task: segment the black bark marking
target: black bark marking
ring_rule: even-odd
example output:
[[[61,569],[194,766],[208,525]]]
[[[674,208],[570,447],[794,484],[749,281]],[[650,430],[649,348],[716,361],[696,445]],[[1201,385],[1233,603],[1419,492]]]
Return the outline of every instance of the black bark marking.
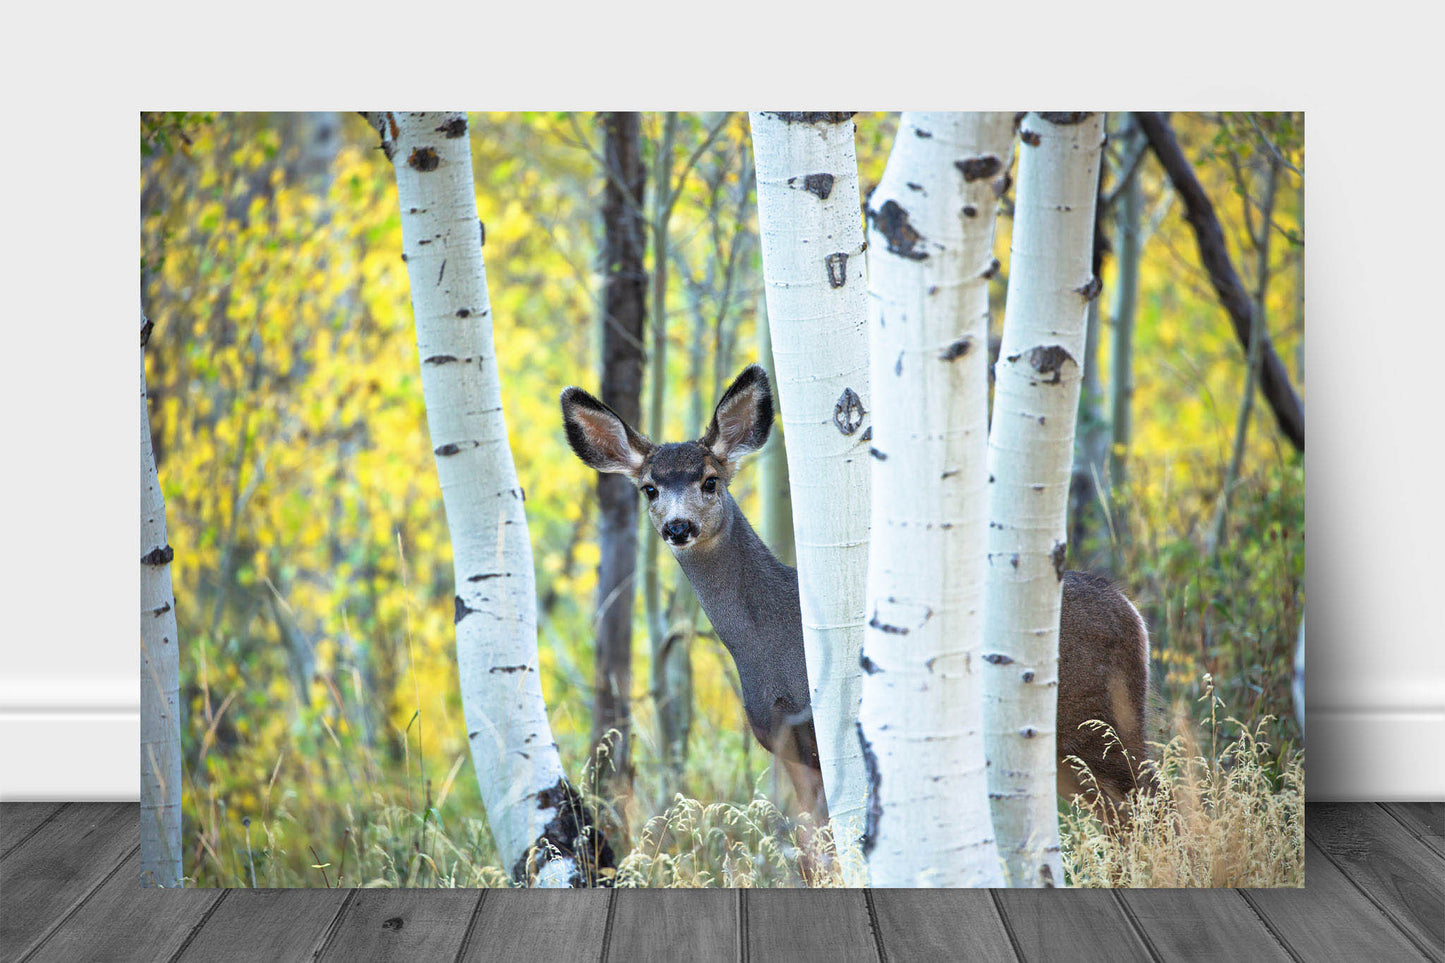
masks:
[[[910,629],[906,627],[880,622],[875,608],[874,614],[868,624],[871,627],[886,634],[899,635],[909,635]]]
[[[1046,863],[1039,864],[1039,874],[1042,884],[1042,888],[1055,888],[1056,884],[1054,880],[1051,867]]]
[[[1086,302],[1094,300],[1098,295],[1102,288],[1102,284],[1101,279],[1097,276],[1091,276],[1088,282],[1074,290],[1082,296]]]
[[[1001,268],[1001,263],[997,258],[991,260],[990,264],[984,270],[980,276],[984,279],[992,279],[998,272]]]
[[[883,461],[887,460],[888,457],[886,453],[882,452],[875,447],[870,447],[870,453],[872,457],[878,460]]]
[[[1019,567],[1020,559],[1019,554],[1015,553],[1011,555],[1010,562],[1011,565],[1016,571]]]
[[[956,469],[951,470],[946,470],[941,473],[940,478],[945,479],[959,474],[960,470]]]
[[[933,137],[932,131],[915,128],[915,136],[921,139],[928,139]]]
[[[830,173],[816,173],[804,176],[804,189],[818,196],[820,200],[825,200],[829,197],[835,181],[834,175]]]
[[[448,355],[436,355],[425,358],[423,364],[439,365],[458,362],[459,360],[456,356]]]
[[[1079,124],[1091,116],[1093,112],[1079,111],[1072,112],[1039,112],[1038,116],[1051,123],[1061,126],[1071,126]]]
[[[857,721],[855,726],[867,777],[869,790],[864,830],[860,839],[860,844],[865,857],[869,855],[876,845],[882,812],[882,806],[880,797],[881,777],[876,756],[869,741],[865,736],[861,721]]]
[[[855,433],[862,425],[864,417],[867,413],[859,397],[853,389],[847,387],[835,404],[833,419],[834,424],[843,435],[849,436]]]
[[[1028,360],[1032,368],[1041,375],[1053,374],[1052,378],[1043,382],[1047,384],[1060,384],[1062,368],[1065,362],[1077,363],[1066,349],[1059,345],[1050,345],[1046,346],[1036,346],[1029,351]],[[1017,360],[1017,355],[1008,360]]]
[[[152,610],[152,614],[157,617],[161,616],[170,611],[171,611],[171,606],[169,602],[165,602],[161,607]]]
[[[153,322],[146,318],[141,328],[141,348],[146,347],[154,327]]]
[[[999,157],[990,154],[969,158],[955,162],[955,166],[960,170],[966,182],[971,182],[995,176],[1001,171],[1003,166]]]
[[[468,739],[472,740],[476,738],[480,735],[480,730],[477,730],[468,732]]]
[[[917,182],[906,182],[906,186],[910,189],[916,192],[923,192],[924,190],[923,186]]]
[[[972,205],[965,205],[962,209],[963,216],[970,218],[976,217],[978,212],[976,207]]]
[[[1026,683],[1033,683],[1036,674],[1031,670],[1026,670],[1021,674],[1022,681]]]
[[[597,825],[593,813],[586,805],[579,792],[562,778],[555,785],[537,793],[538,810],[556,809],[556,815],[547,823],[542,832],[517,861],[512,870],[514,880],[524,885],[531,884],[537,870],[553,859],[571,857],[578,871],[567,881],[570,887],[611,886],[610,878],[602,874],[602,869],[616,869],[616,861],[608,840]]]
[[[520,672],[534,671],[530,666],[523,664],[519,665],[496,666],[489,669],[489,674],[510,674]]]
[[[434,129],[439,133],[443,133],[448,139],[456,139],[466,136],[467,132],[467,119],[463,116],[458,116],[440,126]]]
[[[469,308],[460,308],[455,312],[455,316],[459,318],[467,318],[472,314]]]
[[[1005,654],[997,653],[990,653],[982,657],[984,661],[994,665],[1003,665],[1012,664],[1015,660]]]
[[[494,578],[510,576],[511,573],[505,572],[495,572],[491,573],[484,573],[468,577],[467,581],[472,582],[479,582]]]
[[[485,243],[485,224],[479,219],[478,223],[479,225],[479,247],[484,247]]]
[[[448,443],[438,447],[434,450],[434,454],[441,457],[455,455],[464,450],[469,450],[479,447],[479,442],[474,440],[470,440],[459,443]]]
[[[815,112],[793,111],[761,111],[765,115],[769,115],[790,124],[795,123],[815,124],[826,123],[841,123],[851,120],[855,112]]]
[[[1038,734],[1037,730],[1032,727],[1025,727],[1020,730],[1020,736],[1026,739],[1034,739]]]
[[[939,355],[940,361],[951,362],[966,355],[972,347],[973,339],[969,336],[964,336],[947,345]]]
[[[1012,185],[1012,179],[1010,174],[1006,172],[991,184],[996,197],[1002,197],[1009,189]]]
[[[1061,582],[1064,575],[1064,568],[1066,552],[1066,544],[1061,542],[1056,542],[1052,550],[1051,557],[1058,580]]]
[[[440,285],[444,276],[445,268],[448,260],[444,259],[440,267],[436,284]]]
[[[868,441],[872,440],[873,434],[872,426],[870,425],[864,432],[859,441]]]
[[[172,561],[174,554],[172,547],[168,545],[156,548],[141,557],[141,563],[145,565],[160,566],[168,564]]]
[[[831,288],[837,289],[845,286],[847,280],[846,269],[849,255],[845,252],[838,252],[825,256],[825,264],[828,280]]]
[[[478,610],[472,608],[467,605],[458,594],[454,600],[455,604],[454,619],[454,624],[458,624],[465,618]]]
[[[1036,132],[1028,130],[1023,130],[1020,134],[1020,138],[1023,143],[1029,146],[1038,146],[1042,139],[1040,134]]]
[[[860,654],[860,666],[864,672],[870,675],[875,674],[881,670],[879,666],[875,663],[865,654]]]
[[[918,247],[923,238],[910,223],[907,211],[891,199],[883,203],[881,208],[867,211],[868,220],[884,237],[887,242],[888,251],[913,260],[924,260],[930,255]]]
[[[895,376],[901,376],[903,368],[903,364],[904,352],[901,350],[895,364]]]
[[[422,172],[435,171],[439,166],[439,156],[434,148],[427,146],[415,148],[408,157],[407,165]]]

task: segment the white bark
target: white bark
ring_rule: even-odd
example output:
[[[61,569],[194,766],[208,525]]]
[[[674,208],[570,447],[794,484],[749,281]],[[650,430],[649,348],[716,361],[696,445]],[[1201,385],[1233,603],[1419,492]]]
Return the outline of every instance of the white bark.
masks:
[[[998,842],[1012,886],[1062,885],[1056,805],[1055,751],[1059,621],[1068,495],[1088,300],[1099,288],[1089,269],[1098,166],[1103,138],[1103,114],[1029,114],[1023,121],[1005,320],[996,381],[988,456],[990,517],[985,602],[985,722],[993,816]]]
[[[750,113],[757,182],[760,241],[768,312],[792,495],[802,617],[814,721],[834,838],[847,846],[863,829],[867,783],[856,725],[861,679],[859,664],[863,631],[869,519],[869,387],[864,249],[853,124],[847,114]]]
[[[990,818],[982,719],[983,546],[987,528],[988,285],[998,267],[993,250],[997,193],[1012,159],[1012,113],[903,113],[882,181],[869,199],[868,234],[873,425],[871,554],[868,575],[860,729],[876,760],[867,851],[872,886],[1001,886],[1004,878]]]
[[[181,763],[178,637],[170,568],[173,553],[167,541],[164,498],[159,484],[148,417],[145,372],[145,349],[150,325],[142,315],[140,365],[140,441],[141,453],[140,498],[141,744],[140,835],[141,885],[179,888],[182,884],[181,827]]]
[[[473,760],[489,822],[503,863],[517,876],[540,886],[584,883],[587,872],[550,824],[573,799],[549,725],[538,672],[533,561],[523,503],[504,420],[482,251],[465,113],[393,113],[373,115],[395,169],[429,429],[453,548],[456,590],[455,613],[460,689]],[[518,864],[531,856],[538,865],[535,875]],[[549,859],[543,837],[562,852]]]

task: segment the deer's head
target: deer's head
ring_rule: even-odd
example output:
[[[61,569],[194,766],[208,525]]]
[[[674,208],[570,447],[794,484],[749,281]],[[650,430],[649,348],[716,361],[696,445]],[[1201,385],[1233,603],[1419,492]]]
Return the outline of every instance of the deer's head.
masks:
[[[720,399],[706,433],[697,441],[657,444],[644,437],[606,405],[578,387],[569,387],[561,394],[561,406],[569,445],[584,463],[600,472],[621,474],[631,479],[647,500],[650,522],[675,554],[710,545],[724,529],[732,513],[728,485],[743,456],[761,449],[770,433],[774,412],[768,377],[761,367],[753,365],[745,368]]]

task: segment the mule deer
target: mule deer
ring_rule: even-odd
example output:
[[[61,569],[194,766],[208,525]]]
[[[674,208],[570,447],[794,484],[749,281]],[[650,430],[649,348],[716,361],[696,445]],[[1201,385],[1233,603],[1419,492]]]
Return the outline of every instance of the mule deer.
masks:
[[[719,401],[707,431],[699,441],[654,444],[590,394],[571,386],[560,395],[568,443],[583,463],[599,471],[627,475],[647,498],[651,522],[677,559],[738,670],[748,722],[760,744],[784,762],[802,807],[822,822],[826,811],[804,654],[797,572],[776,559],[752,528],[727,489],[742,456],[760,450],[768,438],[775,413],[768,378],[761,366],[746,367]],[[1068,571],[1063,576],[1058,703],[1058,791],[1066,796],[1086,791],[1065,759],[1075,755],[1090,767],[1100,788],[1116,807],[1135,784],[1134,766],[1142,761],[1148,673],[1148,639],[1144,622],[1132,604],[1104,578]],[[1102,720],[1113,729],[1129,760],[1095,727],[1080,727],[1090,720]]]

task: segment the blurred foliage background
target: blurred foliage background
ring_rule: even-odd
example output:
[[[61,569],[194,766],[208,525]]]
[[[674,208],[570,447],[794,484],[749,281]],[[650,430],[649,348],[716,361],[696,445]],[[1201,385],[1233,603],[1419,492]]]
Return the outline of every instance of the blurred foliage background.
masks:
[[[168,516],[183,666],[186,874],[200,885],[480,885],[500,882],[465,739],[454,662],[451,551],[424,416],[393,172],[363,120],[351,114],[164,114],[141,115],[141,282],[144,310],[155,325],[147,355],[151,423]],[[1112,119],[1102,236],[1117,251],[1118,185],[1133,170],[1140,236],[1127,444],[1110,436],[1118,257],[1104,257],[1097,318],[1096,397],[1085,396],[1070,566],[1109,573],[1138,604],[1151,628],[1160,706],[1192,705],[1210,675],[1215,695],[1262,733],[1280,767],[1301,743],[1289,700],[1290,667],[1304,604],[1304,465],[1261,402],[1253,410],[1236,477],[1229,477],[1246,369],[1243,353],[1204,273],[1181,205],[1150,155],[1132,162],[1125,115]],[[593,604],[596,579],[595,478],[567,449],[555,399],[566,384],[597,390],[601,271],[601,127],[591,113],[472,114],[471,144],[507,419],[536,557],[542,682],[565,766],[578,775],[591,756]],[[679,114],[670,164],[685,175],[670,226],[665,373],[668,408],[653,437],[692,436],[728,377],[757,356],[761,286],[746,114]],[[1171,121],[1224,226],[1236,270],[1254,291],[1261,234],[1273,232],[1263,300],[1269,332],[1297,390],[1303,391],[1303,115],[1176,114]],[[735,669],[705,622],[689,640],[694,723],[680,774],[661,759],[649,683],[646,615],[639,599],[634,629],[634,794],[622,811],[634,844],[677,797],[747,806],[760,796],[782,801],[788,791],[744,723]],[[897,120],[891,113],[856,117],[859,167],[865,192],[880,179]],[[1011,196],[1001,197],[994,323],[1002,322]],[[641,119],[649,179],[659,158],[664,116]],[[755,471],[743,471],[733,491],[755,522],[761,509]],[[660,572],[668,598],[691,591],[665,552]],[[1278,180],[1268,218],[1261,218],[1270,168]],[[1112,457],[1102,464],[1082,449],[1101,440]]]

